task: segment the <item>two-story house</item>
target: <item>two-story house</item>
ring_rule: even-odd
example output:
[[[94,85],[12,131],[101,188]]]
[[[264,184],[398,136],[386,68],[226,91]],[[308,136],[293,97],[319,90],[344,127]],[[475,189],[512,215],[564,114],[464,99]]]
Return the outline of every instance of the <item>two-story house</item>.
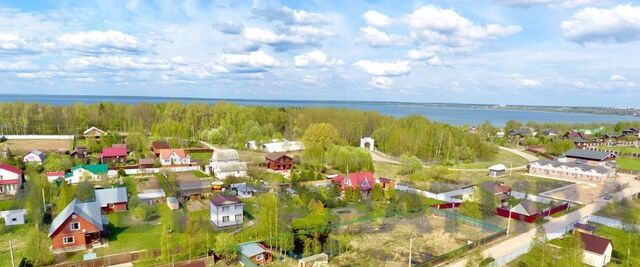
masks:
[[[191,164],[191,156],[186,153],[184,149],[160,149],[159,152],[160,162],[162,166],[177,165],[187,165]]]
[[[84,203],[80,202],[75,198],[58,215],[52,222],[48,235],[52,241],[52,250],[55,252],[64,252],[82,250],[102,245],[102,233],[104,229],[100,205],[96,202],[88,202]]]
[[[2,163],[0,163],[0,194],[4,194],[15,195],[21,187],[22,183],[22,170],[18,167]]]
[[[239,225],[243,223],[243,212],[244,204],[239,198],[235,196],[222,194],[218,194],[210,200],[210,217],[211,221],[215,226],[219,227],[223,227]]]

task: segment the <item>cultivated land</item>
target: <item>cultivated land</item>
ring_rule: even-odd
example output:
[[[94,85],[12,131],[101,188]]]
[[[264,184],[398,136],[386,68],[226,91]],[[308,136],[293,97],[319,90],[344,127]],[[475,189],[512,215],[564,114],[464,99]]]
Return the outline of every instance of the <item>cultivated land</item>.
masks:
[[[601,149],[605,150],[612,151],[629,154],[640,154],[640,148],[638,147],[624,147],[612,146],[608,146],[606,147],[598,147]]]
[[[636,158],[617,158],[616,161],[618,167],[624,169],[635,171],[640,171],[640,159]]]
[[[392,217],[369,222],[349,224],[340,227],[335,231],[337,235],[343,235],[350,239],[349,244],[340,244],[340,246],[348,247],[347,251],[332,259],[331,264],[337,266],[406,266],[409,255],[409,240],[413,237],[413,259],[415,264],[420,263],[458,248],[466,244],[470,240],[476,240],[494,234],[466,224],[449,221],[445,218],[433,215],[416,215],[410,218]]]
[[[38,149],[42,151],[71,151],[73,148],[73,140],[45,139],[47,140],[28,140],[8,140],[0,144],[3,148],[5,146],[9,149],[16,155],[21,155],[29,152],[33,150]]]

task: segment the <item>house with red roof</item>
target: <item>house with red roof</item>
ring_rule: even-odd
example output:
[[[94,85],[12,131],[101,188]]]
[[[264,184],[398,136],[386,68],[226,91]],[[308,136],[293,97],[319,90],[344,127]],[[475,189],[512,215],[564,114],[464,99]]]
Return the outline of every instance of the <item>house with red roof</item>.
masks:
[[[22,183],[22,179],[23,173],[21,169],[15,166],[10,165],[2,163],[0,163],[0,195],[15,195],[21,187]]]
[[[611,240],[606,238],[586,233],[579,233],[582,242],[584,246],[584,252],[583,263],[584,263],[590,266],[599,267],[606,266],[610,261],[613,248]]]
[[[191,165],[191,156],[186,153],[184,149],[160,149],[159,154],[160,162],[162,166],[177,165]]]
[[[352,173],[348,173],[346,176],[338,175],[332,177],[332,184],[336,185],[343,191],[349,189],[353,190],[360,189],[363,196],[368,196],[371,190],[376,183],[376,180],[371,172],[354,172]]]
[[[97,157],[100,159],[101,164],[114,163],[124,163],[126,162],[128,153],[126,145],[122,146],[123,145],[114,145],[114,146],[102,149],[102,153]]]
[[[53,182],[59,179],[64,179],[65,175],[66,175],[65,171],[57,171],[53,172],[47,172],[46,175],[49,182]]]

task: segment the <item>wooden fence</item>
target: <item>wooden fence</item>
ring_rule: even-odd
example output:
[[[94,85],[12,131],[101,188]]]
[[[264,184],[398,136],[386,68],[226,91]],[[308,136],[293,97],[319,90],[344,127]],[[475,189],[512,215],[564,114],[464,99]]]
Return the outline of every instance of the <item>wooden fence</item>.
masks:
[[[449,202],[451,203],[447,203],[431,205],[431,207],[433,207],[439,209],[445,209],[458,208],[463,203],[461,202]]]
[[[117,254],[109,255],[91,260],[79,262],[65,263],[65,262],[52,265],[58,267],[93,267],[106,266],[126,263],[133,262],[140,259],[145,258],[155,258],[160,256],[160,250],[145,250],[143,251],[139,251]]]

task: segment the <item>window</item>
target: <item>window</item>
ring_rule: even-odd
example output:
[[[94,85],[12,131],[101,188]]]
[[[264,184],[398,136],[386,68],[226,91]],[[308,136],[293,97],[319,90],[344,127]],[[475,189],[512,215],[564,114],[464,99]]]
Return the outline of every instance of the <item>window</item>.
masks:
[[[79,222],[72,222],[70,225],[71,230],[78,230],[80,229]]]
[[[222,209],[222,211],[228,211],[229,210],[229,206],[223,206]]]
[[[70,244],[74,243],[74,237],[72,236],[67,236],[63,238],[63,243],[66,244]]]
[[[236,205],[235,206],[235,210],[239,210],[242,209],[242,205],[238,204]]]
[[[17,218],[12,218],[12,222],[17,222]]]
[[[263,254],[260,254],[256,255],[256,260],[263,260],[264,257]]]
[[[239,214],[235,215],[235,220],[238,224],[239,223],[243,221],[243,216],[242,214]]]
[[[229,222],[229,216],[223,216],[222,219],[223,222]]]
[[[114,204],[110,203],[108,205],[109,208],[113,208],[114,206]]]

